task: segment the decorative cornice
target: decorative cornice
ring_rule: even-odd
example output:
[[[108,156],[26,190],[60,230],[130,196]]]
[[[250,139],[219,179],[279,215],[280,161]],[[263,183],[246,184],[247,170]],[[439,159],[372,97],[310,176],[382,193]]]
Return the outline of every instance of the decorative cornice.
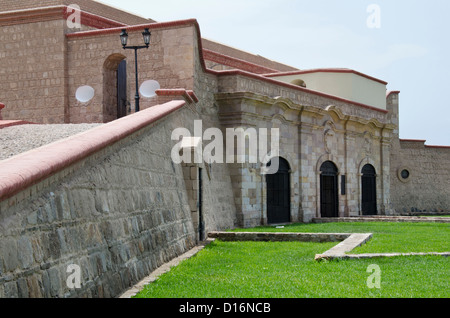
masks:
[[[344,114],[340,108],[334,105],[330,105],[325,109],[315,106],[306,106],[297,104],[286,98],[271,98],[260,94],[245,92],[239,92],[235,93],[218,93],[215,95],[216,99],[219,103],[238,99],[255,101],[272,106],[277,105],[284,105],[284,107],[279,106],[285,111],[289,110],[298,111],[301,116],[318,116],[322,117],[328,114],[334,114],[337,120],[345,122],[352,122],[364,125],[370,125],[378,129],[391,130],[395,129],[395,125],[388,123],[383,123],[374,118],[368,119],[356,116]],[[243,111],[238,111],[228,112],[219,112],[219,116],[223,118],[241,115],[250,116],[254,118],[265,119],[271,118],[270,116],[260,115],[256,115]],[[297,122],[287,120],[290,122],[304,125],[305,123],[301,120]]]

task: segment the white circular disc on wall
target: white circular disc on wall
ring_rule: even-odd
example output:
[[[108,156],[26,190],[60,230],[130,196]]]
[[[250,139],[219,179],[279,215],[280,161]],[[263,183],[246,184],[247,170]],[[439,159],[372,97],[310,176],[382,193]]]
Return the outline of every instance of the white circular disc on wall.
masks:
[[[148,98],[156,96],[156,90],[160,89],[160,85],[157,81],[153,80],[147,80],[141,84],[139,91],[140,91],[141,95]]]
[[[85,85],[87,86],[82,86],[77,89],[75,96],[78,101],[82,103],[84,103],[88,102],[94,97],[95,91],[91,86]]]

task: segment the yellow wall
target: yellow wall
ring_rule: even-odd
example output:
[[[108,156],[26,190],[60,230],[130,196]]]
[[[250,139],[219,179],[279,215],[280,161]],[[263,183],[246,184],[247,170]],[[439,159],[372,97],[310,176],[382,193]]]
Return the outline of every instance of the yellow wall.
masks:
[[[289,83],[299,79],[303,80],[306,84],[306,88],[318,91],[343,98],[370,106],[386,110],[386,85],[382,83],[351,72],[316,72],[312,73],[309,73],[271,77],[274,79]]]

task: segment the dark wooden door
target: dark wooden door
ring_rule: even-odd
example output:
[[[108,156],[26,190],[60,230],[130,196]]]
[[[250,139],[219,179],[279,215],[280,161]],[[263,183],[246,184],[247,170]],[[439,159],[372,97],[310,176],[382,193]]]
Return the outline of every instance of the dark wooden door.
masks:
[[[320,187],[320,201],[321,217],[338,217],[338,172],[336,167],[333,162],[327,161],[321,166]]]
[[[279,158],[279,168],[277,173],[266,175],[267,189],[267,216],[269,224],[286,223],[290,223],[290,177],[289,170],[290,170],[288,162],[284,158]],[[270,166],[269,162],[268,166]]]
[[[377,215],[376,189],[376,175],[374,167],[370,165],[365,165],[362,170],[362,178],[361,182],[362,192],[362,202],[361,206],[363,215]]]
[[[127,98],[127,81],[126,60],[122,60],[119,65],[118,67],[117,74],[117,118],[120,118],[126,116]]]

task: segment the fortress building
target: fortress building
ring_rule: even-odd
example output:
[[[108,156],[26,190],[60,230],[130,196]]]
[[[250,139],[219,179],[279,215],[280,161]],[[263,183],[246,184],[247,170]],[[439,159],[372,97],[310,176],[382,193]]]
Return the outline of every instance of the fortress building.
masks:
[[[425,146],[425,140],[399,140],[399,91],[386,91],[387,82],[351,69],[298,69],[203,38],[197,20],[157,22],[90,0],[57,0],[31,1],[1,0],[0,8],[0,124],[16,120],[37,124],[103,123],[99,127],[0,162],[0,272],[0,296],[58,297],[72,295],[115,296],[162,263],[187,250],[213,230],[295,222],[311,222],[315,219],[375,215],[394,215],[408,213],[448,212],[450,208],[450,147]],[[202,135],[208,128],[231,129],[241,128],[248,133],[262,128],[279,130],[279,166],[277,174],[261,175],[262,163],[249,161],[174,163],[170,154],[176,142],[170,139],[175,128],[183,127],[194,134],[194,122],[202,120]],[[139,112],[135,108],[135,51],[122,48],[119,35],[126,29],[129,45],[144,45],[142,34],[146,28],[151,32],[150,46],[138,51]],[[67,264],[82,264],[85,285],[74,292],[63,285]],[[210,142],[203,135],[184,140],[183,151],[195,153]],[[1,280],[9,272],[11,279]]]

